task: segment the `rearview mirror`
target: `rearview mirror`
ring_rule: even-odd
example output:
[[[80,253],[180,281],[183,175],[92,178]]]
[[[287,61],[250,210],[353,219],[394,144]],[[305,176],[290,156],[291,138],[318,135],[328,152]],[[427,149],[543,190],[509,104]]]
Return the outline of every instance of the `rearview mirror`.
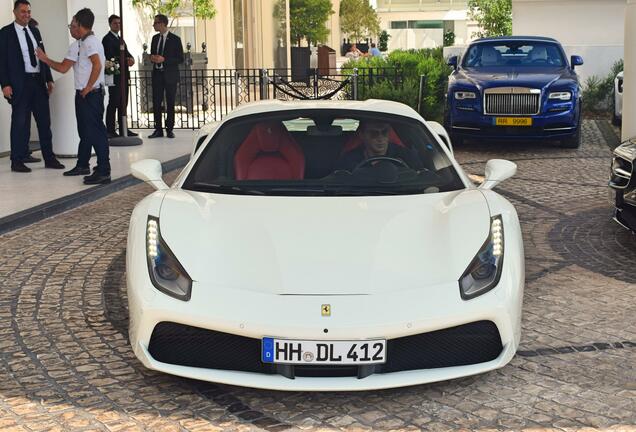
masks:
[[[156,189],[161,190],[169,189],[169,186],[162,180],[162,169],[161,164],[158,160],[148,159],[143,159],[145,160],[138,161],[131,164],[131,172],[134,177],[148,183]]]
[[[487,190],[492,189],[501,182],[515,175],[517,170],[517,165],[511,161],[499,159],[492,159],[487,162],[485,170],[485,180],[480,186],[481,189],[485,189]]]
[[[451,66],[456,69],[458,64],[458,57],[456,56],[450,56],[447,61],[447,65]]]

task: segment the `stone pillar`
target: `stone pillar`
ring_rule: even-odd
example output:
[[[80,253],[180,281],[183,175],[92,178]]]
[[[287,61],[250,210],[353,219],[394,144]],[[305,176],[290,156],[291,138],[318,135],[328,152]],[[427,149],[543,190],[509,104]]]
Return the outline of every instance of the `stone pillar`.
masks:
[[[636,0],[627,0],[627,4],[625,16],[624,62],[624,75],[622,120],[622,141],[636,137],[636,37]]]

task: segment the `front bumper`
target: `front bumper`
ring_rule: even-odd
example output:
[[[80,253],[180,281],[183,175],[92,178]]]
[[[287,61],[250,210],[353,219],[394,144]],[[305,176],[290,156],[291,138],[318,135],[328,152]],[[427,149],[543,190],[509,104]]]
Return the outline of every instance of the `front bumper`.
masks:
[[[629,190],[615,190],[615,213],[614,218],[619,224],[635,233],[636,233],[636,188]]]
[[[379,295],[323,296],[285,296],[247,291],[224,289],[207,284],[195,283],[190,302],[179,301],[157,291],[138,267],[127,272],[130,321],[130,339],[135,354],[147,368],[184,377],[228,384],[279,390],[345,391],[378,389],[428,383],[481,373],[502,367],[512,359],[519,343],[524,276],[521,264],[510,258],[496,289],[470,301],[461,301],[456,283],[437,286],[421,290]],[[350,376],[296,376],[293,380],[281,374],[249,371],[238,358],[246,356],[242,347],[232,341],[251,338],[253,347],[264,336],[311,340],[348,340],[382,338],[392,340],[484,321],[491,322],[500,339],[500,348],[488,361],[471,364],[372,374],[363,378]],[[156,327],[167,323],[226,333],[230,338],[229,346],[236,350],[236,370],[193,367],[196,362],[177,364],[159,361],[152,353],[165,359],[151,343]],[[319,312],[323,304],[331,304],[332,316],[323,318]],[[469,335],[464,335],[469,340],[465,347],[481,349]],[[260,356],[259,352],[252,352],[251,356]],[[174,343],[175,349],[184,346]]]
[[[623,94],[616,91],[615,90],[614,111],[614,116],[618,119],[622,119],[622,112],[623,98]]]
[[[536,115],[519,116],[485,115],[480,112],[481,107],[475,107],[473,111],[464,110],[454,107],[450,113],[448,126],[451,133],[455,136],[466,138],[472,138],[498,140],[562,139],[575,135],[579,126],[579,116],[577,111],[570,102],[566,111],[554,112],[549,112]],[[532,117],[532,126],[495,126],[496,117]]]

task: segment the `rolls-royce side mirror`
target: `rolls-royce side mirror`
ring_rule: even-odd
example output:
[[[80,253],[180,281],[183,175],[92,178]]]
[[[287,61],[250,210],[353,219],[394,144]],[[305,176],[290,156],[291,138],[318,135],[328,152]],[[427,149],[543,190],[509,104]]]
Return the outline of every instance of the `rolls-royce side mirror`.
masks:
[[[572,55],[571,58],[571,65],[573,70],[576,67],[574,66],[579,66],[584,64],[583,58],[580,56],[576,55]]]

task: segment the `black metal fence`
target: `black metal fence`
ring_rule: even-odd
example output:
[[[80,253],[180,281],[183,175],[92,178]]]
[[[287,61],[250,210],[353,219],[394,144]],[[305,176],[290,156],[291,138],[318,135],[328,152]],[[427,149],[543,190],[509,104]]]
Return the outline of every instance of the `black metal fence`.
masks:
[[[186,129],[197,129],[209,122],[220,120],[233,109],[243,103],[267,99],[287,100],[302,99],[326,99],[357,100],[360,95],[379,82],[389,81],[396,86],[401,85],[403,78],[402,70],[397,68],[358,68],[340,70],[338,74],[322,75],[318,69],[309,71],[299,79],[297,74],[292,76],[290,69],[205,69],[181,71],[181,79],[177,89],[175,109],[175,128]],[[136,129],[154,129],[151,71],[132,71],[130,79],[130,97],[128,105],[128,127]]]

